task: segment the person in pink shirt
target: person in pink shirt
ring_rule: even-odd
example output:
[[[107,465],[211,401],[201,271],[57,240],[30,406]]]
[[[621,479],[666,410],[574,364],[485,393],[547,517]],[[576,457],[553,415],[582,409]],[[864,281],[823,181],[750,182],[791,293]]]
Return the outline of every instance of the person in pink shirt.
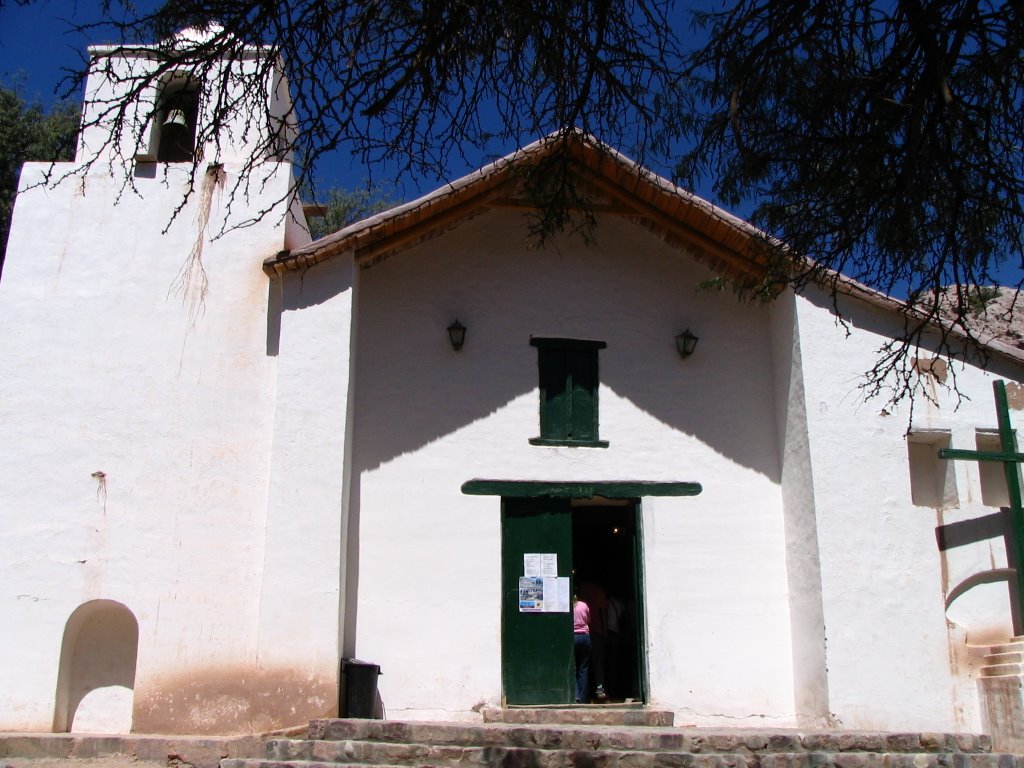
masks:
[[[591,643],[590,632],[590,609],[586,602],[574,595],[573,602],[573,622],[575,666],[575,703],[584,703],[589,695],[589,670]]]

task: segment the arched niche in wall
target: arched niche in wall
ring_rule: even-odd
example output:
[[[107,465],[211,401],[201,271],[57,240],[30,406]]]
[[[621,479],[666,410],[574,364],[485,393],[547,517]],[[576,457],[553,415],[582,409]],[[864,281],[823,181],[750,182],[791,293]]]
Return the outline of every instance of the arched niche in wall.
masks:
[[[133,692],[134,688],[139,634],[137,620],[131,611],[121,603],[110,600],[94,600],[79,606],[68,619],[63,637],[57,687],[53,731],[58,732],[82,731],[87,732],[122,733],[131,731]]]

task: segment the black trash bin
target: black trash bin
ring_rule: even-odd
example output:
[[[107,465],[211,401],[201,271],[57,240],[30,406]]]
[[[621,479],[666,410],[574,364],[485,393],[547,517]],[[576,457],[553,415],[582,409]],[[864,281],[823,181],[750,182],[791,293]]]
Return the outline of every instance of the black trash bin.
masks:
[[[352,718],[374,718],[377,696],[378,677],[381,673],[379,665],[361,661],[357,659],[343,658],[341,662],[341,670],[343,683],[342,708],[342,716]]]

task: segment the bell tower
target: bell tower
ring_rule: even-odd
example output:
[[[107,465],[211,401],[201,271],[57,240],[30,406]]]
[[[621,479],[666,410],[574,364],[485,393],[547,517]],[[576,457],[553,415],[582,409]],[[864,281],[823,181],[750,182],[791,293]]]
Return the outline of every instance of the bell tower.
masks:
[[[293,108],[281,61],[265,48],[219,44],[229,34],[217,26],[202,30],[186,29],[158,45],[104,45],[91,47],[77,162],[117,166],[135,177],[166,168],[147,168],[145,164],[191,164],[199,171],[209,163],[241,162],[249,169],[266,162],[290,162],[295,126]],[[232,51],[229,58],[215,58],[225,49]]]
[[[253,727],[273,729],[322,714],[337,695],[337,631],[331,628],[317,657],[283,646],[281,667],[258,669],[261,606],[295,602],[291,591],[270,602],[261,585],[278,372],[275,326],[281,319],[281,281],[269,281],[263,261],[308,242],[288,149],[291,104],[280,61],[265,49],[230,46],[230,60],[198,60],[214,30],[186,30],[163,44],[92,47],[77,152],[71,163],[25,163],[20,178],[0,292],[1,419],[9,459],[0,470],[4,513],[4,534],[23,562],[0,585],[3,620],[20,628],[11,653],[0,659],[0,727],[10,730],[72,730],[91,722],[113,730],[239,733]],[[226,709],[223,685],[247,680]],[[39,594],[38,600],[15,600],[18,594]]]

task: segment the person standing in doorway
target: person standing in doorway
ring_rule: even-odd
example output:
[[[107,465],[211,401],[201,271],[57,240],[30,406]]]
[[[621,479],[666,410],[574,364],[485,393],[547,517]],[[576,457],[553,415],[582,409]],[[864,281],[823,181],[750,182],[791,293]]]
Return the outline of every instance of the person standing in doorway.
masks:
[[[573,621],[575,668],[575,703],[585,703],[589,696],[589,671],[591,647],[590,627],[590,609],[586,603],[574,594],[573,603]]]
[[[587,603],[590,613],[590,621],[589,625],[591,648],[590,676],[594,686],[594,698],[599,703],[604,703],[607,699],[604,685],[605,681],[605,653],[607,626],[607,594],[605,590],[600,584],[590,581],[581,581],[577,589],[581,600]]]

